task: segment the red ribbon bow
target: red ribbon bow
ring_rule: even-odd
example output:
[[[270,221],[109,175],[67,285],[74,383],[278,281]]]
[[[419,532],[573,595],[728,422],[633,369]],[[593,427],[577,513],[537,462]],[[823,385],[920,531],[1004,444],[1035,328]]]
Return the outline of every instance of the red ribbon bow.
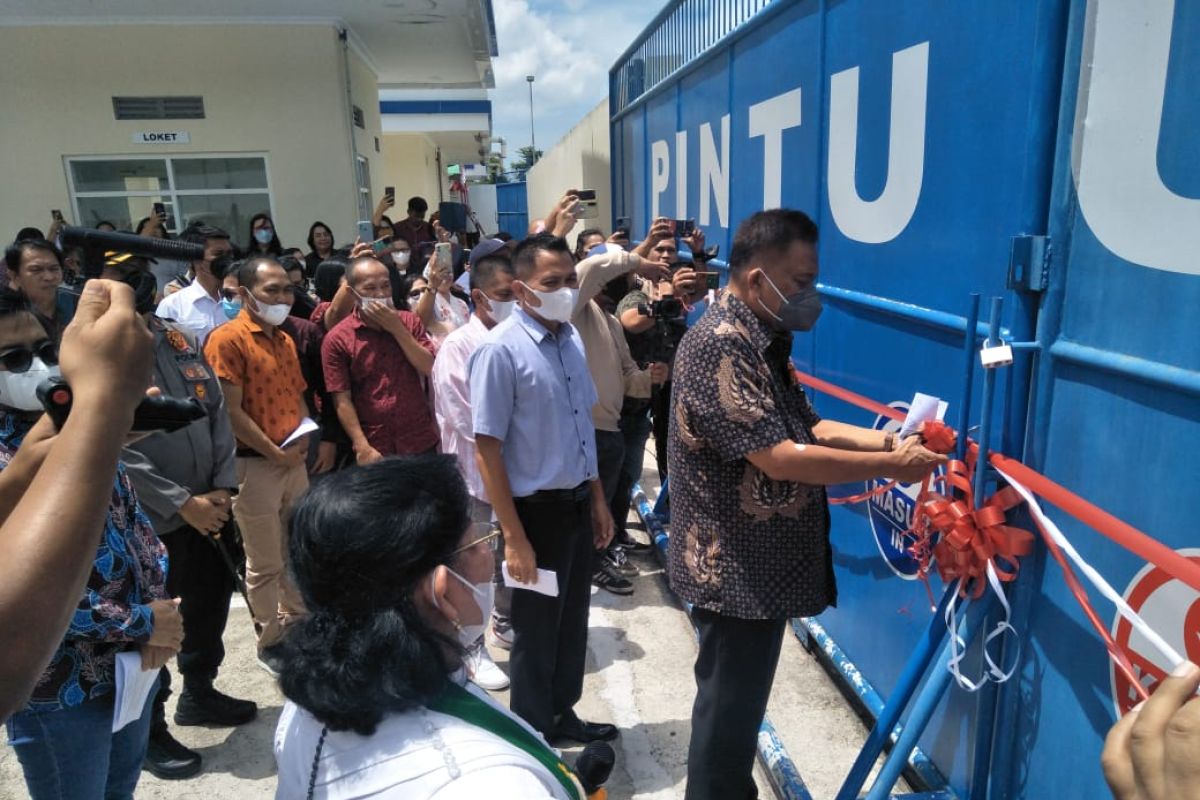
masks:
[[[939,575],[945,583],[961,579],[958,591],[961,597],[980,598],[987,586],[987,566],[991,563],[999,580],[1008,583],[1016,578],[1019,570],[1019,558],[1031,552],[1034,538],[1032,533],[1006,524],[1006,512],[1023,501],[1010,486],[1000,490],[975,510],[971,477],[976,464],[955,460],[947,463],[945,481],[962,493],[961,499],[954,499],[938,494],[932,494],[918,502],[918,514],[927,518],[929,526],[941,535],[937,544],[932,546],[932,555],[936,558]]]

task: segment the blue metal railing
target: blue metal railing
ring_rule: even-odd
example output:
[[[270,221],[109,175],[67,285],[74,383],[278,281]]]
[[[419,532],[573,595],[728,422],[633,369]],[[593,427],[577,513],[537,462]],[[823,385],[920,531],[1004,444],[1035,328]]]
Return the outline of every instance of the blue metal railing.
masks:
[[[617,61],[610,73],[611,114],[616,115],[678,70],[687,65],[767,7],[777,4],[782,0],[671,0]]]

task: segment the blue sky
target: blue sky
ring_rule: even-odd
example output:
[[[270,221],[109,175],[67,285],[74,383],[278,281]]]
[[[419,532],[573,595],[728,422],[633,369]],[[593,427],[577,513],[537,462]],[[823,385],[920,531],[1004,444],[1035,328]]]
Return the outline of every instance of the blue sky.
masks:
[[[497,31],[499,56],[493,61],[496,87],[491,93],[493,105],[493,134],[507,140],[510,158],[515,158],[519,147],[530,144],[529,96],[526,75],[535,74],[534,95],[535,132],[538,149],[548,150],[607,95],[608,70],[664,4],[664,0],[493,0]]]

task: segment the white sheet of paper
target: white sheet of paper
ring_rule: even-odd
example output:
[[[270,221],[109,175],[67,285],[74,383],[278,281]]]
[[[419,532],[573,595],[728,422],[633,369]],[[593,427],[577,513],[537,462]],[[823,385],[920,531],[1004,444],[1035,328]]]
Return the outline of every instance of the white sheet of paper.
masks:
[[[294,443],[299,439],[314,431],[319,429],[319,425],[311,418],[305,417],[298,426],[284,441],[280,446],[283,449]]]
[[[117,654],[115,664],[115,690],[114,713],[112,732],[116,733],[130,723],[138,720],[145,709],[146,701],[159,673],[157,669],[142,671],[141,656],[138,651],[125,651]]]
[[[907,416],[899,432],[899,439],[918,431],[922,423],[933,420],[942,421],[948,408],[948,403],[936,397],[917,392],[914,396]]]
[[[505,585],[512,588],[530,590],[552,597],[557,597],[559,592],[558,587],[557,576],[554,571],[539,568],[537,571],[538,575],[536,583],[528,584],[516,581],[511,575],[506,561],[502,563],[502,572]]]

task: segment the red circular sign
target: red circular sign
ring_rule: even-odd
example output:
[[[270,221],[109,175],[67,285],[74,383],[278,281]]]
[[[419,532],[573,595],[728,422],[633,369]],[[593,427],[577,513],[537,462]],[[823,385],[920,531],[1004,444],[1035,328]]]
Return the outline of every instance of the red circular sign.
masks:
[[[1147,565],[1132,580],[1124,593],[1125,600],[1165,641],[1194,663],[1200,663],[1200,593],[1157,566]],[[1167,676],[1172,665],[1166,663],[1164,657],[1117,612],[1112,629],[1113,640],[1128,654],[1135,674],[1149,693]],[[1123,715],[1132,709],[1141,699],[1126,677],[1110,662],[1110,675],[1114,702],[1118,715]],[[1200,549],[1178,549],[1180,554],[1200,565]]]

